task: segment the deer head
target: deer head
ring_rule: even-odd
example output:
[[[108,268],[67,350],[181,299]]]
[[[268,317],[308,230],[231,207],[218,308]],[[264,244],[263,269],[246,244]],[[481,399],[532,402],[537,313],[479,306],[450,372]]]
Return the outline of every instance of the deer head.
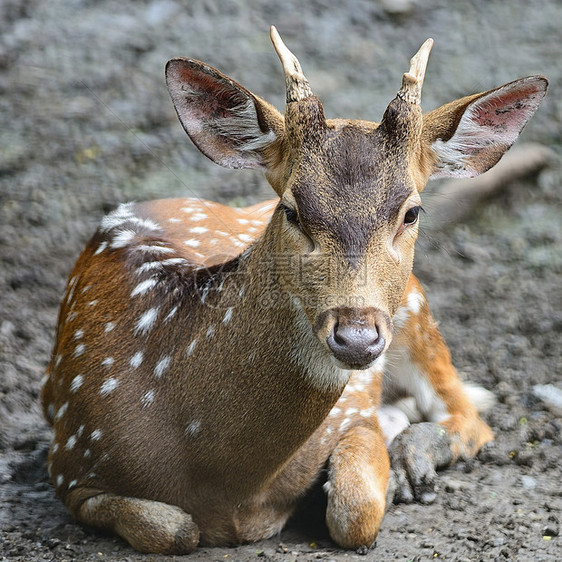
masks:
[[[433,41],[429,38],[411,60],[410,70],[403,75],[402,86],[385,111],[380,123],[326,118],[320,101],[313,93],[299,63],[272,26],[271,37],[286,76],[286,106],[284,116],[267,103],[212,67],[191,59],[181,58],[170,60],[165,71],[168,87],[181,124],[197,147],[213,161],[225,167],[262,169],[280,200],[265,233],[258,243],[290,306],[298,308],[307,319],[321,347],[341,368],[369,368],[391,344],[394,317],[411,272],[421,204],[420,195],[430,177],[471,177],[487,171],[508,150],[545,95],[548,81],[542,76],[527,77],[489,91],[462,98],[424,115],[419,104],[426,66]]]

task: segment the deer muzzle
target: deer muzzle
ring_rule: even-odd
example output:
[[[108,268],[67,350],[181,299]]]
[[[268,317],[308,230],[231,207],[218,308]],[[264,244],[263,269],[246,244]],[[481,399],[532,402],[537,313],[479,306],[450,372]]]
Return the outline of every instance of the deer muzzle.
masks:
[[[389,317],[383,312],[375,308],[361,309],[341,307],[322,312],[316,323],[316,334],[326,345],[336,359],[348,369],[367,369],[384,352],[390,342],[391,334]]]

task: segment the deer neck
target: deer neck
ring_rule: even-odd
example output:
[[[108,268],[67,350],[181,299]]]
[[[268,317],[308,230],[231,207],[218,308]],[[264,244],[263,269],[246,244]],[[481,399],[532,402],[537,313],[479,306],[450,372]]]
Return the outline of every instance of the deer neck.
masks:
[[[216,357],[211,366],[205,368],[206,392],[219,413],[211,425],[216,433],[210,437],[217,455],[225,458],[225,465],[233,475],[238,468],[248,476],[237,485],[265,483],[283,467],[321,424],[341,394],[351,373],[336,366],[327,352],[321,348],[303,311],[294,295],[287,293],[279,282],[278,272],[271,271],[271,246],[266,233],[253,247],[231,262],[219,273],[213,274],[199,283],[207,324],[220,327],[219,349],[210,350]],[[237,468],[231,465],[236,458]],[[219,475],[223,479],[230,475]]]

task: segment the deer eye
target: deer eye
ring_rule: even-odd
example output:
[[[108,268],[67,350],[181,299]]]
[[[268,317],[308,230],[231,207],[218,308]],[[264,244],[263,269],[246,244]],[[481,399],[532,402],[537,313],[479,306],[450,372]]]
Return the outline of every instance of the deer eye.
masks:
[[[294,225],[300,228],[301,228],[301,226],[298,214],[296,210],[290,207],[283,205],[281,207],[288,221],[289,222]]]
[[[422,206],[415,206],[410,209],[405,213],[404,218],[404,225],[406,226],[410,226],[414,224],[418,221],[420,211],[422,210]]]

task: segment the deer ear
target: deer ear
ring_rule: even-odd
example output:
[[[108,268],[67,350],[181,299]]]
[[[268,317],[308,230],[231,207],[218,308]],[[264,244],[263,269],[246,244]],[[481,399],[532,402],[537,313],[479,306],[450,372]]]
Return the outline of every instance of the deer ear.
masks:
[[[169,61],[166,66],[166,82],[175,108],[181,123],[188,135],[201,152],[219,165],[232,168],[267,168],[266,149],[283,136],[284,126],[283,118],[276,109],[215,69],[198,61],[182,58],[176,58]]]
[[[423,138],[426,146],[430,146],[435,160],[431,178],[446,177],[473,177],[486,171],[497,163],[518,137],[522,129],[538,108],[547,91],[548,81],[543,76],[533,76],[517,80],[492,90],[457,100],[433,111],[424,116]]]

